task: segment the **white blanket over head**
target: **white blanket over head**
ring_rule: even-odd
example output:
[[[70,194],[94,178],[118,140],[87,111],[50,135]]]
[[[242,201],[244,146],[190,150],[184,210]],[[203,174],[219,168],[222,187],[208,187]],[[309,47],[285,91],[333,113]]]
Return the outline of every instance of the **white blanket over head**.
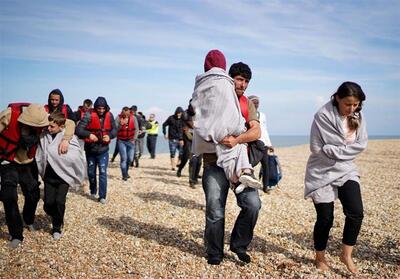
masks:
[[[247,148],[246,144],[239,144],[232,148],[230,148],[218,143],[225,137],[229,135],[237,136],[246,131],[245,124],[245,120],[241,113],[239,101],[235,92],[233,84],[233,79],[221,68],[214,67],[205,73],[196,77],[194,92],[192,96],[191,104],[194,110],[195,114],[193,118],[194,131],[193,144],[193,151],[195,154],[210,153],[217,153],[218,158],[217,165],[224,168],[226,175],[230,179],[234,176],[240,176],[241,170],[247,168],[252,169],[248,161]]]

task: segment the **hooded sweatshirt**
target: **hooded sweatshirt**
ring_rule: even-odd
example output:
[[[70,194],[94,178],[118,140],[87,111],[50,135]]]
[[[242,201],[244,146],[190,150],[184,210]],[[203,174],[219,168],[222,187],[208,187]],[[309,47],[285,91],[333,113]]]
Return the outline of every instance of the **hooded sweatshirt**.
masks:
[[[116,137],[117,131],[114,118],[112,114],[105,98],[103,97],[98,97],[94,104],[94,112],[99,107],[104,107],[105,111],[103,115],[99,116],[100,122],[103,125],[106,113],[110,114],[111,125],[112,129],[109,134],[110,140]],[[91,132],[85,128],[91,123],[91,112],[87,112],[79,123],[77,127],[75,132],[78,137],[82,139],[89,138]],[[109,144],[104,144],[100,141],[92,143],[85,142],[85,149],[86,153],[95,154],[99,155],[109,151]]]
[[[64,103],[64,98],[62,93],[60,89],[55,89],[51,91],[48,96],[48,103],[49,113],[56,111],[62,112],[62,110]],[[77,121],[75,113],[72,110],[69,106],[70,105],[65,104],[65,105],[67,109],[67,118],[72,120],[75,122]],[[55,108],[53,107],[51,103],[50,98],[51,95],[56,95],[60,96],[60,101],[59,105]]]
[[[165,122],[163,123],[162,128],[163,134],[165,135],[167,134],[166,129],[167,125],[168,127],[168,136],[169,140],[183,140],[183,128],[184,126],[183,115],[179,119],[177,116],[178,112],[183,114],[183,109],[181,107],[177,107],[175,111],[174,115],[169,116]]]

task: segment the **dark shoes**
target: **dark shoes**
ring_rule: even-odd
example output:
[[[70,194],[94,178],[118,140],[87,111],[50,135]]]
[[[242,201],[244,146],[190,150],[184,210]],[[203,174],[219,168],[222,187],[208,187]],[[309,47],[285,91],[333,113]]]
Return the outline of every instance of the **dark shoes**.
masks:
[[[242,252],[240,253],[236,253],[237,257],[238,255],[239,260],[245,263],[249,263],[251,262],[251,258],[246,252]]]
[[[218,265],[222,262],[222,258],[218,256],[209,256],[207,262],[208,264],[213,265]]]
[[[176,172],[177,177],[181,177],[181,170],[178,169],[177,174]]]

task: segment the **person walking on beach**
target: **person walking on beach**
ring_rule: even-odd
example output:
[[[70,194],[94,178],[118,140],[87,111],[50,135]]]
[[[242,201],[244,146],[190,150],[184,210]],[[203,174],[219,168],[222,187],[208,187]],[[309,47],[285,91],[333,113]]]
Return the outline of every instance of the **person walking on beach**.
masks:
[[[122,175],[122,179],[125,181],[129,179],[130,177],[128,173],[130,165],[134,158],[135,146],[135,140],[138,134],[138,122],[136,118],[133,114],[128,107],[124,107],[121,112],[116,121],[115,125],[118,132],[117,135],[117,144],[121,159],[120,162],[120,166]]]
[[[151,159],[155,159],[156,153],[156,147],[157,139],[158,135],[159,125],[158,121],[155,120],[155,114],[153,113],[152,112],[149,116],[148,122],[151,126],[151,128],[147,129],[147,147],[149,154],[150,152],[150,157]]]
[[[80,119],[77,119],[75,114],[70,107],[70,106],[64,103],[64,97],[60,89],[54,89],[49,93],[48,98],[48,103],[49,104],[45,105],[45,110],[50,114],[53,112],[58,111],[62,112],[64,114],[66,118],[71,120],[75,122]]]
[[[29,230],[34,231],[34,225],[35,213],[40,196],[37,165],[34,159],[40,134],[43,128],[48,126],[48,114],[42,105],[25,103],[13,103],[0,113],[0,199],[3,203],[10,239],[9,248],[16,248],[23,240],[23,225],[18,205],[18,199],[17,186],[20,185],[25,199],[24,204],[22,217],[25,224]],[[62,140],[58,147],[58,152],[61,154],[68,152],[69,142],[74,133],[75,125],[73,121],[68,120],[69,125],[66,125],[66,130]]]
[[[240,104],[233,86],[233,81],[225,71],[226,63],[224,55],[218,50],[211,50],[207,55],[205,59],[205,73],[196,77],[196,82],[194,92],[190,103],[194,112],[193,121],[194,130],[200,141],[212,142],[216,144],[217,165],[224,169],[226,175],[232,186],[232,189],[238,194],[243,191],[245,187],[259,187],[260,183],[253,174],[253,169],[250,163],[246,144],[238,144],[233,147],[228,147],[219,143],[223,138],[229,135],[237,136],[246,131],[245,120],[241,113]]]
[[[75,113],[75,118],[78,122],[79,121],[83,118],[86,113],[87,112],[92,109],[93,103],[91,99],[85,99],[82,105],[78,107],[78,109]]]
[[[271,188],[268,184],[269,171],[268,170],[268,152],[273,152],[274,150],[268,133],[266,117],[264,113],[258,110],[259,106],[259,97],[254,95],[252,95],[247,98],[253,103],[255,108],[256,108],[257,112],[258,119],[260,124],[261,134],[260,140],[264,143],[265,149],[265,151],[261,160],[260,176],[262,177],[263,187],[263,191],[266,192],[273,190],[276,186],[272,187]]]
[[[52,235],[55,240],[62,238],[62,230],[64,221],[66,197],[70,186],[75,187],[79,187],[84,179],[85,165],[84,155],[77,138],[75,135],[71,139],[67,153],[61,154],[58,151],[58,146],[62,140],[65,132],[65,124],[66,120],[64,114],[60,112],[53,112],[48,118],[49,122],[48,129],[42,132],[35,158],[37,163],[39,173],[44,183],[44,211],[51,217],[52,223]]]
[[[198,136],[195,131],[193,141],[193,149],[196,154],[203,154],[203,158],[204,170],[202,180],[206,203],[205,245],[208,256],[208,264],[215,265],[219,265],[223,259],[224,255],[225,209],[230,183],[223,169],[217,165],[216,144],[212,142],[200,141]],[[240,260],[246,263],[251,262],[251,258],[247,253],[247,249],[253,237],[253,232],[258,218],[258,214],[261,207],[261,203],[257,189],[248,187],[239,194],[235,194],[238,206],[242,209],[237,218],[231,235],[230,244],[230,250],[236,254]],[[250,68],[245,64],[240,62],[234,64],[230,67],[229,74],[233,79],[234,89],[238,99],[239,99],[241,112],[245,117],[248,130],[237,136],[227,136],[220,142],[230,148],[242,143],[250,142],[258,139],[261,133],[254,105],[250,102],[243,95],[246,90],[252,74]]]
[[[171,165],[171,169],[174,171],[177,164],[175,157],[177,149],[180,158],[182,155],[184,142],[183,139],[183,130],[184,122],[182,118],[183,111],[182,107],[177,107],[175,111],[174,115],[169,116],[166,121],[162,125],[162,131],[164,135],[165,139],[169,140],[169,146]],[[168,134],[166,129],[168,126]]]
[[[109,146],[111,139],[115,138],[117,132],[114,119],[106,100],[104,97],[98,97],[94,104],[94,110],[86,113],[84,117],[79,123],[76,129],[77,136],[85,140],[85,145],[84,147],[86,155],[88,176],[90,187],[90,194],[92,198],[95,198],[97,193],[97,186],[96,169],[99,168],[99,182],[98,201],[103,204],[106,204],[107,184],[107,172],[109,156]]]
[[[350,272],[357,273],[357,268],[352,259],[352,253],[358,237],[363,218],[363,204],[360,189],[360,175],[353,160],[367,147],[368,138],[365,118],[361,111],[363,103],[366,98],[364,92],[358,84],[348,81],[340,85],[336,92],[331,96],[331,100],[327,103],[315,114],[311,129],[310,142],[311,155],[308,160],[306,169],[304,198],[312,198],[317,215],[313,234],[316,264],[317,268],[324,270],[329,270],[329,266],[325,257],[325,252],[327,245],[330,230],[333,224],[334,214],[334,202],[338,197],[341,202],[345,216],[345,222],[342,241],[342,250],[340,258]]]

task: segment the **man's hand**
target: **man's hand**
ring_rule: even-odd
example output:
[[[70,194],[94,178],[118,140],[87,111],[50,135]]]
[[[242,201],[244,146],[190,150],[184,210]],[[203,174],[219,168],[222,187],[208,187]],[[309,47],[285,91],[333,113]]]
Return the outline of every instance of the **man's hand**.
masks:
[[[67,139],[63,139],[59,145],[58,150],[59,155],[64,154],[66,154],[68,152],[69,142]]]
[[[110,139],[109,135],[103,135],[103,139],[102,137],[103,142],[109,143],[108,142],[110,141]]]
[[[97,142],[98,140],[97,136],[93,134],[90,134],[89,139],[94,142]]]
[[[179,145],[182,146],[184,145],[184,141],[183,140],[179,140]]]
[[[230,148],[231,148],[238,144],[238,141],[236,137],[232,136],[225,136],[227,137],[223,138],[221,142],[219,143],[222,144]]]

